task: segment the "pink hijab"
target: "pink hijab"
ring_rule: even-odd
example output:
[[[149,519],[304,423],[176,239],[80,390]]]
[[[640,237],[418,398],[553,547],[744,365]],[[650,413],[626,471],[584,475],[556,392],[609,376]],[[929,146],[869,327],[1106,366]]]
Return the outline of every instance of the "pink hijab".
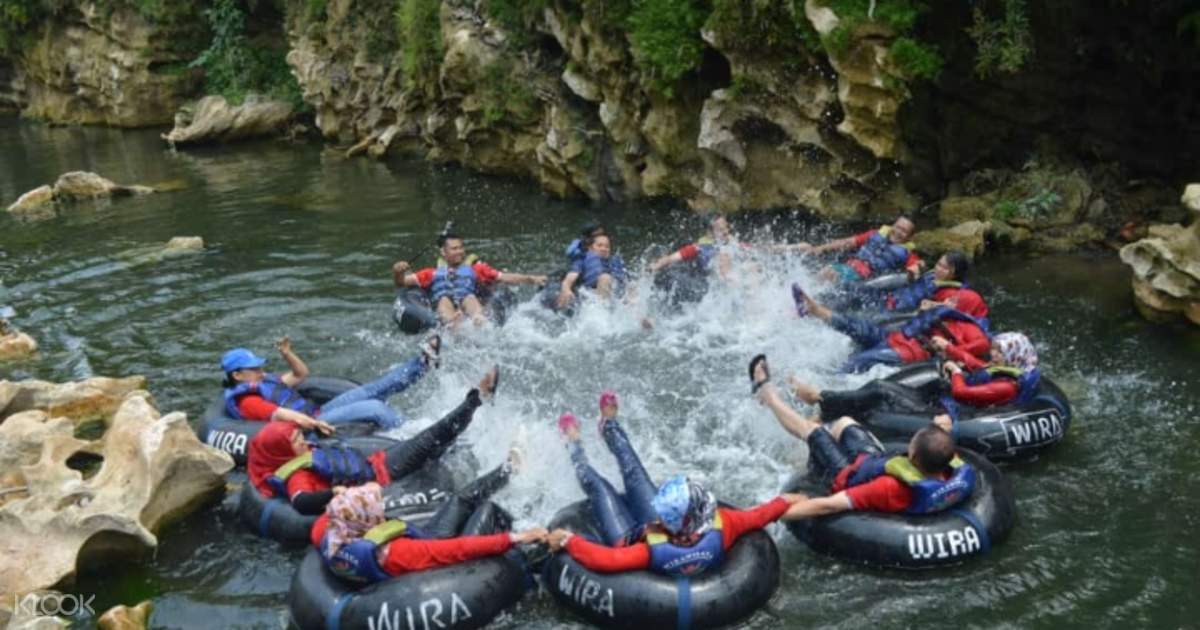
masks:
[[[363,537],[372,528],[386,521],[381,487],[378,483],[370,482],[365,484],[347,488],[337,493],[326,507],[326,513],[329,517],[326,533],[328,539],[326,553],[330,557],[343,545]]]

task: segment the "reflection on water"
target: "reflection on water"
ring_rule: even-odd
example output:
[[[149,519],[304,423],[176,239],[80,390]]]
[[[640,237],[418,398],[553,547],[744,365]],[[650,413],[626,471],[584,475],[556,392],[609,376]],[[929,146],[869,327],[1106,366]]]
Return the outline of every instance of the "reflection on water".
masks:
[[[269,352],[273,338],[287,334],[315,372],[367,379],[415,352],[415,340],[399,334],[390,321],[390,264],[401,258],[428,265],[435,233],[453,219],[475,253],[502,268],[544,273],[562,266],[562,248],[585,218],[598,217],[613,229],[615,246],[633,263],[649,246],[676,247],[700,228],[661,208],[591,206],[547,199],[529,186],[419,163],[348,160],[314,146],[269,142],[173,154],[151,133],[47,127],[0,121],[0,194],[6,201],[71,169],[92,170],[121,183],[177,182],[172,192],[103,204],[81,204],[44,222],[18,222],[0,215],[0,303],[16,303],[20,325],[39,337],[42,362],[0,369],[0,375],[65,380],[93,375],[146,374],[160,408],[198,414],[218,392],[217,356],[238,344]],[[786,561],[781,593],[752,626],[859,627],[868,619],[888,627],[955,622],[983,626],[1185,626],[1200,609],[1190,597],[1200,560],[1194,543],[1200,511],[1195,413],[1200,391],[1200,334],[1146,325],[1129,305],[1128,274],[1112,258],[989,259],[976,276],[999,326],[1026,331],[1040,343],[1046,369],[1072,396],[1077,418],[1065,443],[1039,459],[1007,467],[1017,489],[1020,521],[1011,538],[983,562],[927,576],[899,575],[851,567],[811,553],[781,529],[773,530]],[[652,475],[661,478],[681,470],[713,486],[725,500],[746,504],[768,499],[807,455],[749,396],[744,367],[752,354],[767,351],[777,376],[795,373],[828,387],[854,386],[866,380],[832,373],[850,349],[846,339],[816,322],[795,319],[786,287],[793,278],[817,286],[804,261],[762,257],[763,277],[711,292],[700,304],[673,315],[642,301],[625,311],[589,304],[570,322],[523,303],[504,328],[470,331],[448,341],[443,368],[392,402],[415,420],[399,432],[411,433],[454,405],[491,362],[505,370],[500,397],[481,411],[465,438],[482,467],[496,464],[514,439],[525,444],[530,465],[497,497],[524,524],[545,522],[557,508],[580,497],[552,421],[568,409],[584,418],[584,442],[599,470],[615,476],[616,468],[593,429],[597,391],[610,386],[622,394],[621,416]],[[278,627],[286,617],[284,599],[297,556],[256,539],[219,505],[170,528],[153,558],[81,576],[79,588],[97,591],[99,606],[155,598],[155,627]],[[530,597],[500,626],[559,627],[570,620],[543,597]],[[119,252],[143,253],[177,235],[203,236],[205,252],[133,264]],[[652,331],[639,326],[643,314],[655,318]]]

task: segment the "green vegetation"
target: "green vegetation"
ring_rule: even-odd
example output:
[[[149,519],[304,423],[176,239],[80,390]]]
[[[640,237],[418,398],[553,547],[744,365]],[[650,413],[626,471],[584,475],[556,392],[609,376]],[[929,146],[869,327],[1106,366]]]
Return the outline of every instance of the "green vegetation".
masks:
[[[14,53],[23,47],[25,37],[32,35],[31,25],[35,24],[46,16],[46,8],[40,0],[3,0],[0,4],[0,53],[5,55]]]
[[[327,12],[327,0],[304,0],[305,17],[309,22],[325,20]]]
[[[210,46],[190,63],[190,67],[204,68],[207,93],[223,95],[231,104],[240,104],[250,92],[257,92],[291,102],[298,106],[302,105],[299,87],[286,62],[284,50],[255,45],[246,36],[246,15],[238,0],[214,0],[213,4],[202,12],[212,31]]]
[[[509,37],[508,46],[515,49],[523,48],[531,44],[534,31],[532,26],[539,18],[544,10],[549,4],[549,0],[487,0],[484,9],[487,14],[496,21]]]
[[[693,0],[634,0],[632,11],[627,18],[628,34],[634,48],[635,58],[647,73],[650,84],[667,96],[671,96],[675,84],[683,75],[699,66],[703,55],[704,43],[701,38],[700,31],[708,16],[706,8]]]
[[[826,50],[840,52],[846,49],[855,30],[863,24],[872,22],[888,27],[897,37],[889,51],[892,62],[910,79],[936,79],[943,67],[943,60],[936,46],[911,37],[918,20],[930,8],[921,0],[829,0],[826,4],[839,18],[838,26],[822,38]]]
[[[516,76],[516,68],[513,64],[500,61],[484,68],[479,84],[478,94],[482,107],[483,120],[488,125],[494,125],[506,119],[519,123],[532,121],[539,113],[537,97],[528,78]]]
[[[976,6],[973,11],[973,24],[966,30],[977,46],[975,69],[977,75],[985,77],[996,71],[1013,73],[1021,69],[1033,54],[1033,40],[1025,0],[1001,0],[1003,15],[997,18],[990,17],[983,6]]]
[[[441,4],[441,0],[399,0],[395,13],[398,36],[403,53],[403,72],[407,89],[419,88],[429,98],[436,96],[437,74],[442,58],[442,45],[439,15]]]
[[[1014,218],[1033,220],[1049,217],[1062,201],[1061,195],[1051,189],[1042,189],[1031,196],[1018,200],[1005,200],[998,203],[993,210],[993,217],[1000,220],[1007,221]]]

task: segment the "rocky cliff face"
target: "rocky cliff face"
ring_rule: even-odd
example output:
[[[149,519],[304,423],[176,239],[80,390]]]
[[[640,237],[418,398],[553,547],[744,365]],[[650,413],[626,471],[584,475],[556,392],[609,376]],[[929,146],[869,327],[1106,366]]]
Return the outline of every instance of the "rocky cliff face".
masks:
[[[1110,195],[1119,187],[1092,185],[1078,205],[1074,188],[1037,183],[1005,189],[978,185],[999,171],[1025,179],[1031,155],[1064,154],[1087,181],[1098,167],[1122,172],[1123,184],[1152,175],[1168,179],[1190,175],[1200,141],[1198,70],[1186,63],[1195,42],[1174,35],[1185,2],[1088,4],[1052,0],[1029,7],[1035,53],[1021,73],[980,78],[974,70],[975,45],[964,32],[970,7],[938,5],[911,35],[938,45],[947,64],[937,81],[913,81],[893,64],[889,50],[898,37],[885,23],[836,12],[853,4],[836,0],[710,3],[713,14],[700,31],[701,60],[667,91],[656,85],[624,17],[626,1],[550,0],[528,3],[511,0],[284,0],[289,63],[322,134],[354,154],[413,153],[483,171],[535,179],[551,194],[612,201],[667,196],[726,210],[802,206],[824,216],[849,219],[883,215],[943,198],[976,198],[969,220],[989,224],[982,238],[1024,243],[1027,230],[1055,229],[1052,239],[1094,240],[1104,233],[1075,234],[1067,224],[1020,220],[1020,214],[1084,217],[1112,227],[1143,211]],[[182,69],[202,45],[179,45],[205,28],[197,5],[180,8],[172,19],[152,23],[122,2],[82,2],[54,16],[17,60],[0,61],[0,103],[52,121],[128,125],[164,124],[198,86],[194,72]],[[431,58],[420,59],[397,29],[397,7],[418,5],[430,12]],[[503,5],[523,15],[498,19]],[[925,218],[955,225],[931,210]]]
[[[189,10],[168,20],[152,22],[127,5],[101,7],[95,2],[68,5],[53,19],[39,25],[35,43],[23,50],[7,74],[0,61],[0,105],[18,108],[24,115],[58,123],[139,127],[170,123],[176,109],[199,89],[201,75],[185,67],[190,58],[186,43],[196,38],[197,18]]]

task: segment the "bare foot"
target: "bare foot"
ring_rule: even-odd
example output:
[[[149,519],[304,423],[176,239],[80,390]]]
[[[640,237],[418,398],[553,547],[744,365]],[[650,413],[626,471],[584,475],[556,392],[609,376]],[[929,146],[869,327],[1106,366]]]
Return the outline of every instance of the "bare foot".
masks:
[[[792,389],[793,394],[802,401],[808,404],[816,404],[820,399],[821,390],[815,386],[802,382],[795,375],[787,377],[788,382]]]
[[[483,377],[479,383],[478,387],[481,398],[488,399],[493,397],[498,386],[499,378],[499,373],[498,366],[493,366]]]
[[[511,474],[515,474],[519,473],[523,466],[524,458],[522,450],[518,446],[513,446],[509,450],[505,464],[508,468]]]

